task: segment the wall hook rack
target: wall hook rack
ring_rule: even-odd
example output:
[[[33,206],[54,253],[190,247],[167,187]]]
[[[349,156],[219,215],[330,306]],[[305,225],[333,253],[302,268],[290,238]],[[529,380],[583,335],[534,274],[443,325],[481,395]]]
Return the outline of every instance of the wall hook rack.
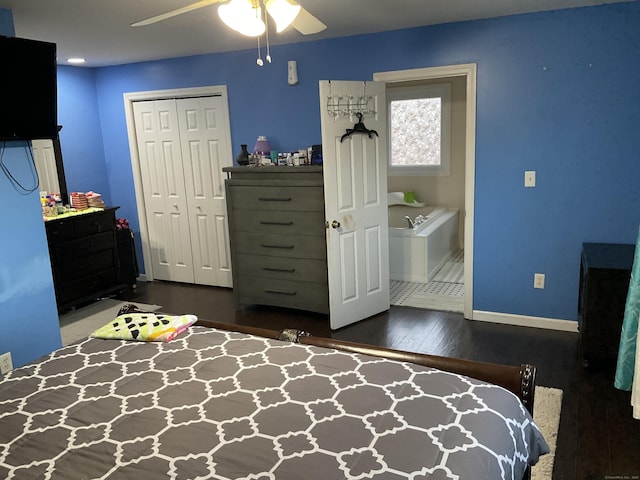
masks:
[[[330,116],[334,117],[353,116],[360,112],[364,115],[369,115],[376,114],[372,104],[374,99],[372,96],[362,95],[357,96],[351,95],[329,95],[327,98],[327,111]]]

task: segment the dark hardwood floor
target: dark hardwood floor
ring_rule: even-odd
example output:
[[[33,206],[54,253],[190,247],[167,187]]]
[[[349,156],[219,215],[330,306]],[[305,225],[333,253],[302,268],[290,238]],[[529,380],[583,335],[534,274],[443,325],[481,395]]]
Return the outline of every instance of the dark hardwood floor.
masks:
[[[538,367],[537,385],[562,388],[564,393],[553,479],[581,480],[640,479],[640,421],[632,419],[630,393],[615,390],[612,369],[584,370],[579,353],[579,335],[571,333],[464,320],[463,315],[393,306],[388,311],[339,330],[331,332],[326,316],[299,311],[259,306],[248,306],[236,312],[231,289],[153,281],[139,282],[137,288],[119,295],[118,299],[161,305],[164,312],[196,314],[199,318],[274,329],[297,328],[316,335],[416,352],[517,365],[530,362]]]

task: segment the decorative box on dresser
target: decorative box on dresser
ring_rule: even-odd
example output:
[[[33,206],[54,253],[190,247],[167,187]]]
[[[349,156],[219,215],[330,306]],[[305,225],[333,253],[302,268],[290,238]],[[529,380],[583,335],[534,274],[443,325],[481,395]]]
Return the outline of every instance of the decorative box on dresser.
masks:
[[[225,182],[228,214],[234,295],[237,307],[248,304],[259,304],[292,308],[322,313],[329,313],[328,298],[323,180],[322,166],[302,166],[296,167],[268,166],[264,167],[223,167],[228,176]]]
[[[596,369],[609,369],[615,366],[618,350],[627,294],[633,262],[635,249],[634,245],[624,244],[584,243],[581,258],[578,309],[578,319],[583,363],[585,367]]]
[[[118,206],[89,213],[50,219],[45,222],[46,231],[58,310],[63,311],[117,291],[125,286],[122,282],[116,236],[116,225],[115,212]]]

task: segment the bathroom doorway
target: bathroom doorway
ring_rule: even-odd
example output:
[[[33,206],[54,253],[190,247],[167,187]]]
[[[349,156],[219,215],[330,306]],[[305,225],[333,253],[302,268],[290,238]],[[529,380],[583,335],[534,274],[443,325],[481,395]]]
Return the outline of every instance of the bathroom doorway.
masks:
[[[414,192],[416,201],[429,205],[459,209],[459,248],[452,251],[450,257],[427,282],[404,282],[391,281],[391,304],[407,305],[430,309],[462,312],[467,320],[473,317],[472,299],[473,287],[473,231],[475,152],[476,84],[476,64],[449,66],[375,73],[373,79],[387,83],[387,90],[425,85],[451,85],[451,106],[449,147],[450,151],[450,167],[448,171],[421,175],[413,172],[409,175],[390,173],[388,177],[388,192]]]

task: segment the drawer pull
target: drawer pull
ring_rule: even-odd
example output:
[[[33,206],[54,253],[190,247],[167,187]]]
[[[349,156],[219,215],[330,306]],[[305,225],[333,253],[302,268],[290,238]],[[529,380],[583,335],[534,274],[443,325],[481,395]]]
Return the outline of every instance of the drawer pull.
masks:
[[[290,197],[283,198],[275,197],[258,197],[258,200],[261,201],[281,202],[289,202],[293,199]]]
[[[295,268],[285,269],[287,268],[262,267],[263,271],[276,272],[293,273],[295,272]]]
[[[276,290],[270,289],[264,289],[265,294],[266,293],[282,295],[294,296],[298,293],[295,291]]]
[[[259,223],[262,225],[272,225],[285,226],[289,226],[293,225],[293,221],[284,222],[268,221],[260,221]]]
[[[288,249],[290,250],[294,248],[294,245],[274,245],[266,244],[262,244],[260,245],[264,248],[283,249]]]

